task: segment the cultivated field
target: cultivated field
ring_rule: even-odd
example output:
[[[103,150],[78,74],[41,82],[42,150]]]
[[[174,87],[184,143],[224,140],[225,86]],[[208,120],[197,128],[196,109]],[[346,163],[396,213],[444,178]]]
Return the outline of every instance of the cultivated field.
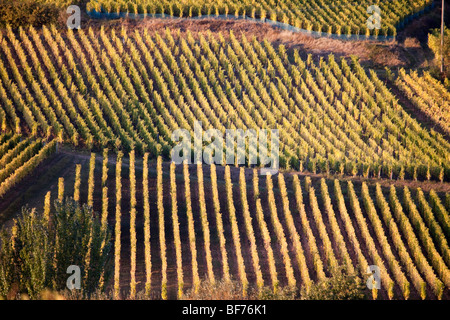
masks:
[[[144,16],[165,15],[176,17],[226,16],[232,18],[247,17],[264,21],[267,19],[284,23],[302,29],[339,35],[343,34],[395,36],[399,27],[405,19],[423,10],[433,2],[429,0],[411,1],[412,0],[380,1],[376,3],[380,9],[379,14],[384,23],[381,29],[369,29],[366,24],[368,7],[375,4],[369,1],[348,1],[290,0],[276,1],[272,0],[254,1],[243,0],[200,1],[184,0],[180,1],[142,0],[92,0],[87,5],[88,12],[100,12],[105,13],[112,18],[121,13],[139,14]]]
[[[288,53],[282,45],[275,49],[268,41],[261,42],[232,34],[197,34],[166,31],[164,35],[123,30],[87,30],[60,32],[53,28],[44,27],[42,31],[24,28],[17,34],[9,30],[1,35],[0,92],[4,122],[15,130],[88,148],[106,147],[127,152],[134,149],[141,154],[148,151],[152,157],[160,155],[168,158],[173,144],[171,137],[173,131],[181,127],[193,133],[194,121],[201,121],[204,130],[215,128],[224,133],[226,129],[280,129],[280,167],[303,171],[357,175],[391,178],[448,181],[450,173],[449,142],[434,130],[425,128],[406,112],[374,70],[363,70],[357,60],[335,59],[332,55],[315,62],[310,54],[304,60],[297,51]],[[433,87],[422,87],[433,95]]]
[[[27,175],[33,171],[39,163],[55,151],[56,145],[56,141],[47,142],[43,142],[42,139],[36,139],[23,137],[19,134],[1,134],[0,139],[0,197],[5,195],[11,188]]]
[[[341,266],[351,273],[367,275],[369,266],[379,266],[382,289],[365,290],[372,299],[450,299],[450,94],[447,80],[439,81],[424,40],[409,37],[421,24],[408,31],[401,31],[407,21],[413,23],[433,1],[379,1],[383,22],[382,29],[369,30],[366,23],[370,1],[281,0],[277,1],[161,1],[101,0],[86,2],[83,8],[83,28],[71,30],[56,24],[0,28],[0,222],[11,236],[11,243],[0,243],[0,297],[9,274],[1,265],[3,253],[13,252],[17,243],[17,218],[25,205],[44,213],[47,227],[57,225],[49,217],[56,199],[90,205],[103,228],[111,230],[110,279],[102,271],[100,282],[115,299],[179,299],[199,289],[203,281],[216,282],[234,280],[242,284],[242,296],[267,289],[275,293],[288,286],[308,292],[316,284],[332,277]],[[261,174],[261,157],[256,165],[250,162],[250,147],[240,151],[247,156],[245,164],[175,164],[170,154],[177,142],[172,133],[184,128],[192,137],[199,121],[203,130],[216,129],[225,137],[228,129],[258,130],[279,130],[279,172],[272,175]],[[396,36],[404,41],[379,44],[374,40],[342,41],[276,30],[260,22],[187,19],[165,19],[162,15],[185,18],[224,15],[282,22],[295,27],[332,34]],[[126,13],[148,15],[146,20],[108,20]],[[110,15],[104,20],[89,20],[94,11]],[[68,3],[59,0],[51,2],[63,7]],[[209,145],[203,140],[203,152]],[[105,239],[100,247],[108,247]]]
[[[108,285],[120,298],[133,297],[144,292],[154,298],[174,298],[199,285],[200,279],[218,280],[231,278],[242,282],[244,290],[267,286],[274,289],[289,285],[303,287],[330,275],[331,269],[341,264],[349,270],[365,271],[368,265],[375,264],[381,268],[382,290],[373,292],[374,297],[389,299],[434,299],[448,298],[449,276],[449,196],[445,193],[405,186],[383,187],[377,182],[343,181],[286,173],[273,176],[260,176],[257,169],[192,165],[178,166],[160,161],[150,161],[147,155],[137,158],[131,153],[128,157],[80,156],[65,151],[50,158],[51,166],[42,166],[43,171],[20,186],[25,194],[27,185],[42,184],[38,193],[31,193],[29,201],[38,208],[48,207],[53,199],[69,196],[92,206],[104,222],[108,222],[115,229],[113,263],[115,272]],[[51,174],[52,168],[65,168],[62,174]],[[3,213],[8,212],[8,208],[2,207]],[[19,195],[13,195],[10,204]]]

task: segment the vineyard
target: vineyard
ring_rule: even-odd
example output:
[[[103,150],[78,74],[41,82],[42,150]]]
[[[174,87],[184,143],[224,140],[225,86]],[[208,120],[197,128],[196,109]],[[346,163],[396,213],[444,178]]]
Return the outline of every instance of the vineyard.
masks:
[[[197,0],[91,0],[77,3],[82,7],[81,29],[66,28],[66,0],[47,0],[9,5],[0,20],[0,68],[0,226],[0,299],[21,299],[24,291],[33,299],[49,288],[69,299],[191,299],[205,287],[237,283],[240,297],[283,297],[292,291],[302,300],[342,272],[360,277],[363,294],[374,300],[450,300],[450,94],[447,81],[438,80],[435,57],[422,38],[432,27],[438,8],[432,0],[380,0],[382,27],[372,30],[367,27],[371,1],[275,0]],[[66,280],[66,265],[81,266],[88,289],[73,291]],[[16,16],[14,12],[39,4],[55,7],[59,16],[47,17],[37,11]],[[279,169],[268,171],[265,151],[273,151],[279,138]],[[275,22],[323,34],[299,33],[274,28]],[[366,282],[374,265],[379,269],[380,288]],[[174,152],[182,143],[190,146],[182,151],[184,162],[175,160]],[[426,12],[413,27],[402,30],[407,23]],[[22,22],[35,15],[44,18],[35,24]],[[244,19],[239,21],[198,20],[203,17],[222,19]],[[82,244],[83,251],[72,253],[73,243]],[[109,20],[121,18],[158,18],[151,22],[138,19]],[[246,135],[229,139],[230,130]],[[391,42],[381,42],[379,36],[393,37]],[[268,24],[247,22],[248,17]],[[410,37],[423,28],[423,35]]]
[[[303,59],[297,50],[289,54],[283,44],[276,48],[267,41],[261,42],[231,33],[224,35],[182,33],[166,30],[164,35],[143,31],[85,30],[61,32],[52,27],[43,27],[42,32],[32,28],[15,32],[9,29],[0,35],[0,90],[2,126],[45,139],[51,138],[89,149],[102,147],[129,152],[132,148],[141,155],[148,151],[152,158],[161,155],[167,159],[173,144],[171,133],[179,127],[193,132],[194,122],[201,121],[204,129],[216,128],[224,134],[226,129],[279,129],[280,143],[280,167],[302,171],[403,179],[448,181],[450,177],[449,143],[437,132],[423,127],[403,109],[395,96],[373,70],[365,71],[354,56],[350,61],[329,56],[315,61],[310,54]]]
[[[56,141],[44,142],[40,139],[27,138],[23,137],[19,134],[2,134],[0,137],[0,197],[4,196],[7,192],[37,167],[39,163],[45,159],[56,150]]]
[[[447,297],[450,284],[450,248],[448,244],[450,225],[448,193],[445,198],[434,191],[424,192],[419,188],[397,187],[384,188],[378,184],[357,183],[280,174],[273,176],[260,176],[257,169],[192,165],[179,165],[163,163],[161,158],[150,163],[147,154],[136,158],[132,151],[126,158],[121,154],[108,158],[108,152],[104,152],[103,159],[93,154],[75,166],[74,175],[68,183],[62,178],[40,203],[47,211],[54,198],[73,197],[78,201],[91,203],[104,221],[115,227],[114,246],[114,275],[109,284],[114,290],[116,298],[133,298],[138,294],[164,299],[182,297],[187,290],[198,290],[201,278],[213,281],[236,279],[242,283],[244,292],[270,287],[274,292],[285,285],[308,289],[312,283],[329,276],[334,268],[343,265],[350,271],[365,271],[369,265],[375,264],[381,268],[381,290],[372,290],[373,299],[441,299]]]
[[[446,133],[450,133],[450,128],[449,124],[450,118],[450,94],[444,86],[427,72],[426,72],[420,77],[417,71],[412,71],[408,74],[405,70],[401,69],[398,78],[395,83],[407,96],[414,103],[417,108],[425,113],[433,119],[437,124],[441,126]]]
[[[87,6],[87,11],[91,13],[105,13],[112,18],[118,18],[121,13],[138,14],[151,17],[156,15],[187,18],[207,16],[248,17],[263,21],[267,19],[280,22],[306,30],[339,35],[343,34],[396,36],[398,28],[410,17],[424,10],[433,1],[427,0],[414,1],[410,0],[401,0],[391,1],[385,0],[374,3],[369,1],[359,1],[285,0],[275,1],[271,0],[255,1],[242,0],[200,1],[185,0],[181,1],[165,0],[91,0]],[[383,22],[381,29],[368,29],[367,24],[367,19],[371,15],[367,13],[367,8],[374,4],[378,5],[380,9],[380,16]]]

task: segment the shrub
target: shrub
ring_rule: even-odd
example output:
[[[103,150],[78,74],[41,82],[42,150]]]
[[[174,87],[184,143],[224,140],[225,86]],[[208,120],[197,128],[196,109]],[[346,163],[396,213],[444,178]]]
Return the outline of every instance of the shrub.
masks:
[[[301,300],[362,300],[367,298],[367,290],[364,282],[362,278],[356,274],[350,274],[342,267],[336,269],[330,277],[313,284],[307,293],[304,287],[301,292]]]
[[[20,26],[25,26],[32,25],[36,27],[39,27],[45,24],[49,24],[54,23],[58,20],[61,9],[56,2],[52,3],[47,1],[18,0],[12,1],[4,0],[0,0],[0,27],[5,27],[8,23],[14,30]]]
[[[299,295],[299,292],[297,288],[288,286],[286,286],[277,289],[275,293],[273,289],[274,288],[266,287],[262,288],[257,296],[258,301],[259,300],[293,300],[298,299]]]
[[[100,220],[92,213],[92,208],[86,205],[81,206],[71,198],[62,202],[55,201],[50,217],[50,223],[43,214],[37,213],[35,209],[23,208],[22,214],[14,223],[13,229],[9,231],[4,227],[1,232],[0,239],[0,297],[15,298],[21,294],[26,294],[32,299],[38,299],[41,292],[45,289],[60,291],[66,287],[66,282],[69,276],[66,272],[67,268],[71,265],[79,266],[81,270],[81,291],[84,296],[88,296],[98,289],[103,272],[108,277],[105,267],[109,257],[110,246],[109,242],[110,234],[108,229],[102,230]],[[107,243],[103,248],[102,243]]]
[[[441,33],[440,29],[433,29],[431,34],[428,34],[428,46],[433,52],[435,56],[435,62],[436,66],[440,66],[442,54],[441,51]],[[450,76],[450,71],[449,73],[448,67],[450,64],[450,29],[446,27],[444,30],[444,65],[446,66],[446,70],[447,76]]]

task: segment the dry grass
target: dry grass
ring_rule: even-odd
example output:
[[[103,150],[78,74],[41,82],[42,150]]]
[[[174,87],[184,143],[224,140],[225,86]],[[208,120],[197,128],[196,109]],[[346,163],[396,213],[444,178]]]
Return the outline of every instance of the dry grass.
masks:
[[[407,37],[404,42],[405,49],[406,48],[420,48],[421,46],[420,41],[416,38],[411,37]]]

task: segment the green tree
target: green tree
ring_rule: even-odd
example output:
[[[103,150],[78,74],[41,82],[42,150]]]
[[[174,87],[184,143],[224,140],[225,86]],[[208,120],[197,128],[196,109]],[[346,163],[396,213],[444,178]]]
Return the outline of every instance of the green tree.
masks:
[[[441,51],[441,33],[440,29],[433,29],[431,34],[428,35],[428,46],[433,52],[435,56],[435,62],[437,66],[440,66],[442,54]],[[450,75],[450,29],[446,27],[444,29],[444,47],[443,51],[444,57],[444,65],[447,77],[449,77]]]
[[[99,288],[102,274],[109,275],[105,270],[109,258],[111,233],[108,228],[102,228],[100,220],[92,211],[92,207],[85,205],[81,206],[71,198],[61,202],[56,200],[48,221],[44,215],[26,207],[22,208],[22,215],[13,223],[13,227],[9,230],[3,227],[0,236],[0,297],[14,298],[19,294],[25,293],[32,299],[36,299],[44,289],[58,290],[65,290],[68,276],[66,272],[68,267],[72,265],[80,266],[81,272],[81,291],[84,296],[88,296]],[[102,247],[102,243],[108,244]]]
[[[344,267],[339,267],[333,272],[331,276],[312,285],[308,293],[303,286],[301,293],[301,300],[358,300],[367,299],[368,290],[365,285],[363,278],[356,274],[348,273]]]

